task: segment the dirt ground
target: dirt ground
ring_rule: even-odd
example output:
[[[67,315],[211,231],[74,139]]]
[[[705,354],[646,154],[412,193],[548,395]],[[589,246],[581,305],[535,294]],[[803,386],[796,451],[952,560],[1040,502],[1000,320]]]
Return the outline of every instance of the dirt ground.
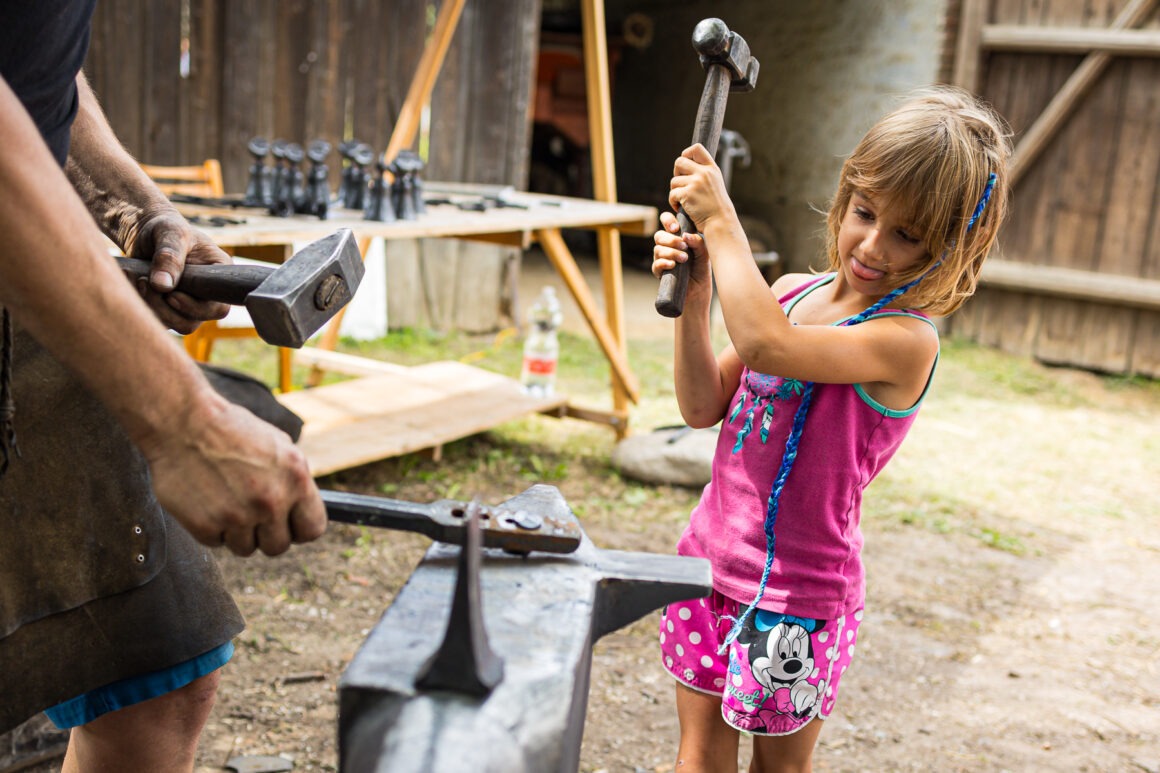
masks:
[[[946,353],[922,415],[897,457],[870,490],[864,515],[868,585],[867,613],[855,659],[814,759],[818,771],[1160,771],[1160,389],[1111,382],[1083,372],[1047,368],[964,349]],[[333,525],[325,538],[276,559],[219,557],[247,621],[201,746],[198,773],[218,771],[235,755],[280,755],[294,761],[294,771],[336,770],[336,687],[345,667],[430,543],[423,537]],[[451,490],[497,503],[539,480],[558,485],[599,547],[670,554],[697,492],[636,484],[610,470],[613,433],[585,422],[535,417],[508,433],[489,433],[447,447],[442,463],[419,457],[387,461],[322,480],[323,485],[418,501],[440,499]],[[677,734],[672,683],[658,665],[654,614],[599,641],[595,649],[580,770],[625,773],[673,771]],[[638,407],[637,432],[675,421],[670,394]],[[654,286],[650,278],[628,274],[627,305],[650,303]],[[664,323],[630,325],[630,335],[670,335]],[[739,762],[748,763],[747,742],[743,740]]]

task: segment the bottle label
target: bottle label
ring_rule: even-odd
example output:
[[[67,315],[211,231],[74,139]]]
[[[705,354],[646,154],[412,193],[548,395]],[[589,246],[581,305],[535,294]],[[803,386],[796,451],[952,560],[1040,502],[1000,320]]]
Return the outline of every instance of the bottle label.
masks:
[[[556,372],[556,359],[529,357],[525,357],[523,367],[526,372],[539,375],[552,375]]]

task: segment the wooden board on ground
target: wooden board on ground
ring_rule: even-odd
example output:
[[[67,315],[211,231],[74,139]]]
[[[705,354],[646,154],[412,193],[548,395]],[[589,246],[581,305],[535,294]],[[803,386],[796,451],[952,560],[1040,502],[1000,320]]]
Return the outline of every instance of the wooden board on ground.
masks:
[[[567,404],[564,396],[537,398],[524,394],[517,380],[458,362],[440,361],[378,374],[279,395],[277,399],[305,421],[299,445],[305,453],[316,476],[430,448],[475,434],[529,414],[557,409]]]

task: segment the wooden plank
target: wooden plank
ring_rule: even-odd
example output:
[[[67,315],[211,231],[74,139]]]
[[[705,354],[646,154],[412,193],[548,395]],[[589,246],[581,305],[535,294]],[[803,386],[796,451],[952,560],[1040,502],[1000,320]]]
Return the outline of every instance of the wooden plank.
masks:
[[[311,8],[315,3],[304,0],[279,0],[276,12],[263,18],[264,25],[273,30],[274,53],[270,75],[270,91],[266,92],[267,99],[274,95],[274,125],[271,138],[277,137],[304,145],[305,140],[308,88],[307,75],[315,64],[318,53],[311,48]]]
[[[142,95],[142,133],[137,150],[139,159],[158,164],[176,164],[183,163],[175,118],[180,112],[178,87],[180,82],[179,74],[181,21],[179,4],[175,2],[144,3],[137,23],[148,31],[142,47],[142,68],[140,84]]]
[[[401,150],[413,147],[423,108],[430,101],[430,96],[452,38],[456,30],[465,0],[442,0],[437,17],[435,27],[419,61],[383,157],[387,163],[393,160]]]
[[[102,49],[104,56],[96,84],[92,84],[112,127],[118,138],[131,154],[139,158],[143,148],[143,108],[144,92],[137,86],[142,82],[144,63],[142,54],[145,49],[146,30],[141,20],[141,0],[108,0],[97,4],[94,19],[94,37],[100,36],[106,42]],[[126,84],[133,84],[133,88],[121,87]]]
[[[1043,156],[1046,169],[1051,170],[1051,192],[1045,197],[1050,203],[1054,220],[1047,243],[1047,253],[1057,265],[1093,271],[1098,251],[1118,146],[1116,134],[1106,130],[1109,125],[1115,125],[1122,114],[1122,94],[1125,84],[1126,60],[1112,62],[1104,72],[1100,88],[1091,90],[1081,101],[1077,101],[1067,122],[1058,132],[1052,154]]]
[[[1016,25],[986,25],[982,28],[981,45],[984,50],[1044,53],[1085,53],[1096,51],[1122,56],[1160,56],[1160,30],[1129,30],[1051,27],[1039,28]]]
[[[1139,313],[1136,309],[1115,308],[1097,304],[1086,304],[1077,314],[1080,333],[1078,340],[1078,352],[1069,358],[1072,365],[1107,373],[1127,373],[1131,359],[1134,334]]]
[[[428,310],[430,325],[437,330],[446,331],[452,329],[454,308],[459,275],[461,271],[460,258],[460,247],[457,240],[449,239],[422,239],[420,243],[420,258],[419,262],[422,292],[429,303]]]
[[[515,380],[458,362],[438,362],[410,368],[405,373],[377,375],[277,396],[280,401],[305,421],[299,444],[309,460],[314,476],[322,476],[344,469],[437,446],[487,430],[530,413],[549,411],[566,404],[566,397],[534,398],[524,394]]]
[[[610,77],[604,0],[581,0],[583,50],[590,144],[590,162],[592,167],[594,197],[599,201],[614,202],[618,199],[613,144]],[[613,344],[624,357],[626,336],[623,315],[623,283],[620,233],[614,229],[601,229],[597,235],[597,249],[601,267],[602,289],[606,302],[606,318]],[[626,412],[629,401],[636,402],[637,398],[628,384],[617,378],[613,380],[613,410],[618,413]]]
[[[342,136],[367,142],[375,149],[385,149],[398,118],[417,63],[421,58],[428,32],[426,0],[394,0],[390,3],[357,0],[348,18],[352,26],[348,43],[358,54],[350,63],[345,75],[351,86],[352,94],[347,107],[347,117]]]
[[[330,372],[351,376],[394,375],[400,375],[409,371],[406,366],[375,359],[310,346],[295,350],[292,359],[295,364],[318,367]]]
[[[310,3],[308,10],[308,50],[305,57],[305,111],[301,139],[304,148],[312,139],[323,139],[335,146],[343,125],[343,112],[345,81],[339,69],[343,22],[341,16],[343,5],[341,0]]]
[[[223,50],[223,41],[221,35],[221,10],[215,0],[190,0],[190,74],[184,92],[182,119],[192,125],[185,145],[191,160],[214,158],[220,159],[222,146],[221,89]]]
[[[454,286],[455,292],[451,309],[451,321],[452,329],[475,333],[493,332],[499,329],[502,315],[502,306],[506,289],[504,282],[508,265],[519,258],[519,251],[488,244],[456,240],[458,247],[458,263],[459,269]]]
[[[425,327],[429,325],[428,305],[423,288],[420,266],[420,249],[418,240],[412,239],[384,240],[387,283],[388,324],[391,329]]]
[[[1126,309],[1118,309],[1076,301],[1057,299],[1045,307],[1042,327],[1036,342],[1035,356],[1045,363],[1117,373],[1125,372],[1129,364],[1135,311]]]
[[[256,2],[231,2],[223,4],[222,120],[224,125],[220,155],[227,191],[244,191],[251,158],[245,147],[251,137],[259,135],[271,138],[275,130],[275,100],[266,97],[275,93],[272,74],[275,49],[273,29],[267,27],[267,20],[273,18],[273,0],[256,0]]]
[[[1139,315],[1136,326],[1130,363],[1127,373],[1143,376],[1154,379],[1160,378],[1160,312],[1142,311]]]
[[[1024,293],[1002,292],[987,293],[986,313],[988,320],[987,331],[990,337],[990,344],[999,350],[1028,357],[1034,353],[1042,321],[1043,298]]]
[[[973,92],[977,90],[981,79],[979,73],[982,58],[981,37],[987,14],[987,0],[962,0],[959,24],[959,31],[952,79],[952,83]]]
[[[1125,64],[1125,79],[1122,108],[1116,118],[1117,159],[1112,169],[1108,195],[1103,203],[1104,226],[1094,268],[1105,273],[1146,276],[1149,263],[1155,264],[1156,278],[1160,278],[1160,260],[1148,254],[1149,226],[1160,219],[1156,203],[1160,194],[1160,143],[1156,136],[1156,127],[1160,125],[1160,101],[1155,97],[1160,80],[1160,61],[1133,61]]]
[[[1048,306],[1044,311],[1042,328],[1036,342],[1034,356],[1045,363],[1068,366],[1077,366],[1077,346],[1082,330],[1080,314],[1083,307],[1079,301],[1058,300]]]
[[[1051,266],[1025,264],[1007,260],[989,259],[984,263],[980,280],[984,286],[1078,300],[1095,301],[1129,307],[1160,310],[1160,281],[1127,276],[1118,276]]]

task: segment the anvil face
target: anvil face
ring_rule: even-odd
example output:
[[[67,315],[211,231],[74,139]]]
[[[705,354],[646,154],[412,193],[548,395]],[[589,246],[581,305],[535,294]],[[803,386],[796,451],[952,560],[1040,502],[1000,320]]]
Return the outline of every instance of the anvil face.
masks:
[[[588,693],[592,648],[599,638],[670,602],[708,595],[712,576],[707,560],[597,549],[585,535],[578,551],[565,555],[531,554],[521,557],[485,548],[479,577],[483,619],[491,649],[503,662],[503,679],[483,698],[446,690],[423,691],[415,686],[424,667],[442,641],[456,581],[459,547],[434,543],[340,680],[340,769],[346,773],[463,771],[544,772],[577,770]],[[556,488],[539,485],[504,503],[549,518],[576,519]]]

